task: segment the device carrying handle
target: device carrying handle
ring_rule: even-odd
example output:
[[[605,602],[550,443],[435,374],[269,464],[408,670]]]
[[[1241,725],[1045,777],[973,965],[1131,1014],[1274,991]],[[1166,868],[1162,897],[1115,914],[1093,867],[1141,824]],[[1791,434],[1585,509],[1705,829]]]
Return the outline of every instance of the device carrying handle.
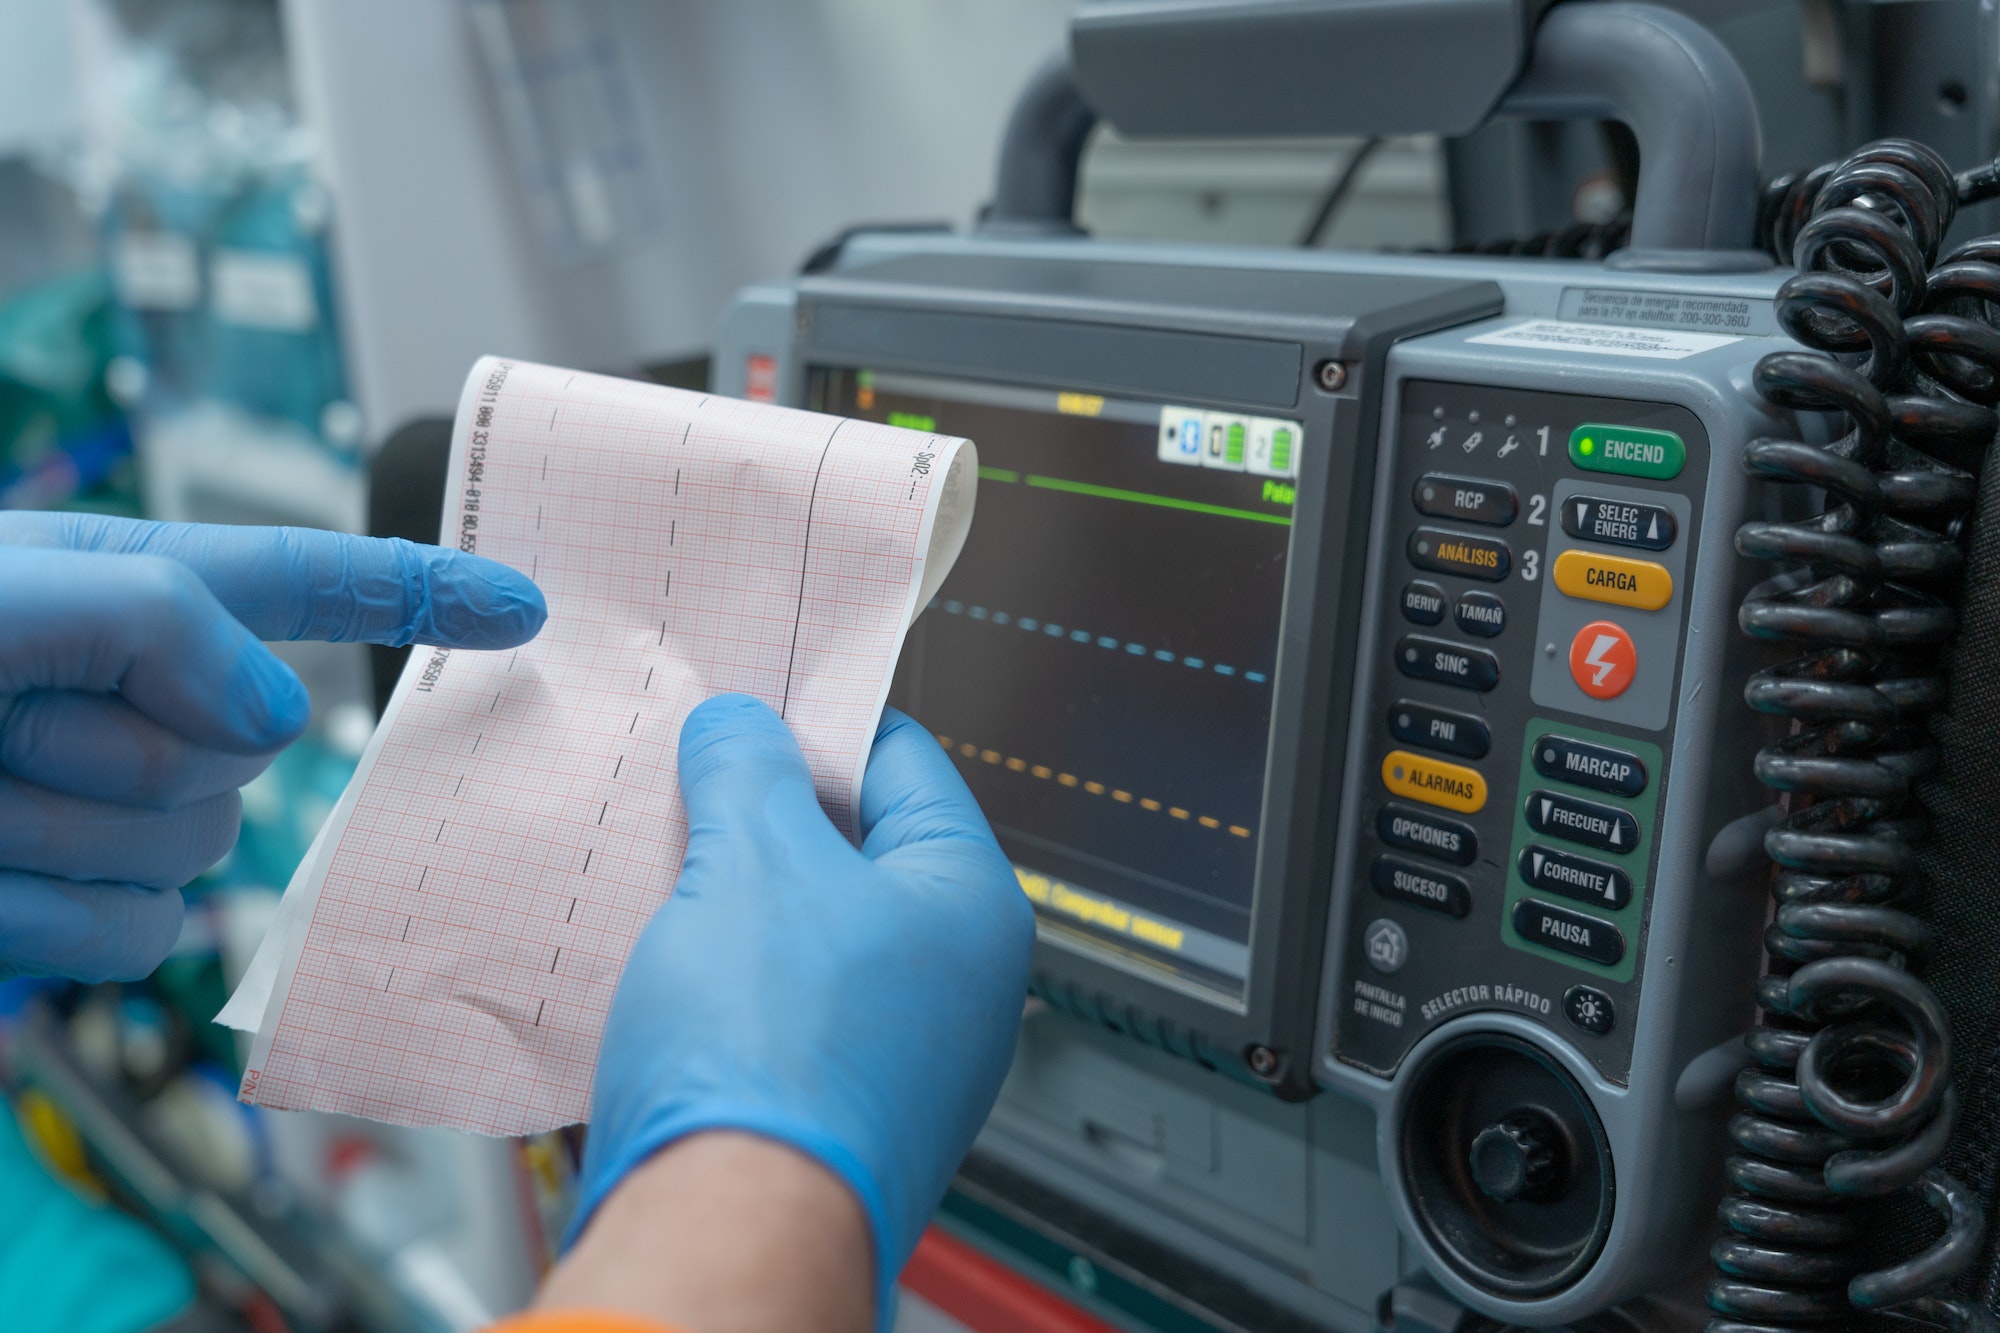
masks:
[[[1035,73],[1010,114],[1003,141],[995,197],[982,225],[984,230],[1073,234],[1076,189],[1081,157],[1089,135],[1098,118],[1077,90],[1066,53],[1050,57]]]

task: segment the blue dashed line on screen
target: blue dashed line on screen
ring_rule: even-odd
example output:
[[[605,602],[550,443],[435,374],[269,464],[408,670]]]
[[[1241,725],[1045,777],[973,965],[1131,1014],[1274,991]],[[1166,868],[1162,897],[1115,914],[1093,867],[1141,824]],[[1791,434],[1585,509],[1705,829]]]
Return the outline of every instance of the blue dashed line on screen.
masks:
[[[1269,678],[1265,672],[1240,670],[1232,664],[1213,663],[1199,657],[1178,654],[1166,649],[1149,650],[1145,645],[1108,635],[1096,635],[1084,629],[1069,629],[1059,624],[1042,622],[1032,617],[1015,617],[1004,611],[993,611],[981,606],[967,607],[962,601],[933,598],[926,609],[940,609],[949,614],[960,615],[1002,626],[1012,624],[1027,632],[1040,631],[1053,638],[1066,638],[1078,644],[1095,644],[1100,648],[1115,651],[1122,647],[1127,654],[1140,657],[1150,656],[1164,663],[1178,662],[1194,670],[1208,670],[1225,677],[1239,676],[1249,683],[1266,684]]]

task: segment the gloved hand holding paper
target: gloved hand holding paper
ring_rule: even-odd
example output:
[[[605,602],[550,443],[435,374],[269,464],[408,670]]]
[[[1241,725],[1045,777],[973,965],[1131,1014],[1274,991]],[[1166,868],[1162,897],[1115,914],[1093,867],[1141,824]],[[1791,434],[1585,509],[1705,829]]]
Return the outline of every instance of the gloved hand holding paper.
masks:
[[[823,809],[850,836],[861,776],[905,631],[955,560],[971,518],[976,458],[969,442],[489,357],[472,370],[457,411],[442,544],[508,563],[539,582],[551,612],[541,635],[516,651],[417,650],[348,791],[295,878],[279,921],[221,1021],[257,1031],[241,1095],[258,1104],[513,1135],[585,1119],[604,1016],[632,942],[673,887],[687,842],[675,763],[681,724],[694,705],[719,692],[749,693],[778,711],[799,741]]]

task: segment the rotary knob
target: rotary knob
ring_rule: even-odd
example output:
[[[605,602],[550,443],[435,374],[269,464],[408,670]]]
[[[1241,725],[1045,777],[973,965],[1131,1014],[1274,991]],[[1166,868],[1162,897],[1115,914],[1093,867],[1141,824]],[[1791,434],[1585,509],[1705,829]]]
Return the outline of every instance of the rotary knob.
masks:
[[[1482,1192],[1500,1202],[1540,1201],[1560,1192],[1568,1177],[1560,1132],[1541,1112],[1520,1110],[1482,1129],[1473,1139],[1467,1156],[1472,1177]]]

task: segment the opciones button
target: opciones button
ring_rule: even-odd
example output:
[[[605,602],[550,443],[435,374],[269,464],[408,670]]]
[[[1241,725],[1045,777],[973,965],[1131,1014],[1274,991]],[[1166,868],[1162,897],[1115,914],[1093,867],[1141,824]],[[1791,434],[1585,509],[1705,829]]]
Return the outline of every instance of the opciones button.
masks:
[[[1610,747],[1547,733],[1535,742],[1532,758],[1536,770],[1545,777],[1627,797],[1637,796],[1644,791],[1649,777],[1638,755]]]
[[[1385,844],[1405,850],[1420,853],[1460,865],[1470,865],[1477,857],[1477,838],[1473,828],[1459,821],[1391,802],[1383,806],[1377,815],[1376,826],[1378,836]]]
[[[1613,911],[1623,908],[1632,898],[1632,885],[1629,876],[1620,868],[1593,859],[1531,844],[1521,852],[1517,865],[1521,878],[1532,887],[1589,903]]]
[[[1413,495],[1415,506],[1422,514],[1495,526],[1506,526],[1514,520],[1518,510],[1518,500],[1513,488],[1503,482],[1430,473],[1420,477],[1415,486]]]
[[[1468,592],[1461,595],[1454,607],[1454,621],[1463,632],[1485,637],[1495,637],[1503,631],[1506,621],[1506,608],[1501,599],[1493,595],[1480,592]]]
[[[1528,823],[1536,832],[1589,846],[1622,854],[1629,853],[1638,843],[1639,831],[1635,818],[1622,808],[1538,789],[1529,796],[1526,809]]]
[[[1658,479],[1669,479],[1679,474],[1685,464],[1686,450],[1681,437],[1670,431],[1610,425],[1599,423],[1587,423],[1574,428],[1569,440],[1569,456],[1574,465],[1589,470]]]
[[[1658,551],[1671,547],[1676,535],[1676,522],[1673,512],[1665,507],[1574,494],[1561,504],[1561,523],[1566,533],[1580,539]]]
[[[1464,813],[1477,813],[1487,801],[1487,788],[1484,776],[1474,769],[1402,750],[1392,750],[1382,760],[1381,775],[1384,785],[1395,795]]]
[[[1407,544],[1408,558],[1417,568],[1493,582],[1503,581],[1511,570],[1511,556],[1507,544],[1497,539],[1472,536],[1424,525],[1413,532]]]
[[[1470,911],[1470,893],[1467,883],[1459,876],[1431,869],[1402,858],[1385,854],[1377,856],[1371,864],[1370,879],[1375,889],[1386,897],[1456,918],[1464,918]]]
[[[1443,619],[1448,598],[1442,588],[1428,581],[1414,580],[1405,585],[1401,594],[1401,610],[1406,620],[1424,626],[1438,625]]]
[[[1630,636],[1621,626],[1609,621],[1593,621],[1582,627],[1573,640],[1569,655],[1569,668],[1577,686],[1593,699],[1606,700],[1622,695],[1636,677],[1638,665],[1636,648]]]
[[[1389,718],[1391,733],[1400,741],[1473,759],[1483,758],[1490,751],[1491,735],[1487,722],[1478,717],[1408,700],[1400,700],[1391,710]]]
[[[1492,653],[1460,645],[1451,641],[1416,635],[1406,635],[1398,643],[1395,650],[1396,665],[1403,674],[1412,678],[1455,685],[1484,692],[1492,690],[1499,680],[1499,662]]]
[[[1672,573],[1656,562],[1602,554],[1572,548],[1561,553],[1553,564],[1553,580],[1560,591],[1571,597],[1653,611],[1666,606],[1673,593]]]
[[[1602,1036],[1610,1033],[1615,1025],[1615,1011],[1610,997],[1603,992],[1591,987],[1580,984],[1569,987],[1562,999],[1563,1011],[1570,1022],[1583,1031]]]
[[[1523,940],[1605,966],[1615,965],[1622,959],[1625,947],[1621,932],[1609,922],[1530,899],[1522,899],[1515,906],[1513,916],[1514,929]]]
[[[1370,923],[1364,933],[1364,951],[1367,961],[1378,973],[1391,974],[1401,969],[1410,954],[1407,935],[1399,924],[1386,918],[1380,918]]]

